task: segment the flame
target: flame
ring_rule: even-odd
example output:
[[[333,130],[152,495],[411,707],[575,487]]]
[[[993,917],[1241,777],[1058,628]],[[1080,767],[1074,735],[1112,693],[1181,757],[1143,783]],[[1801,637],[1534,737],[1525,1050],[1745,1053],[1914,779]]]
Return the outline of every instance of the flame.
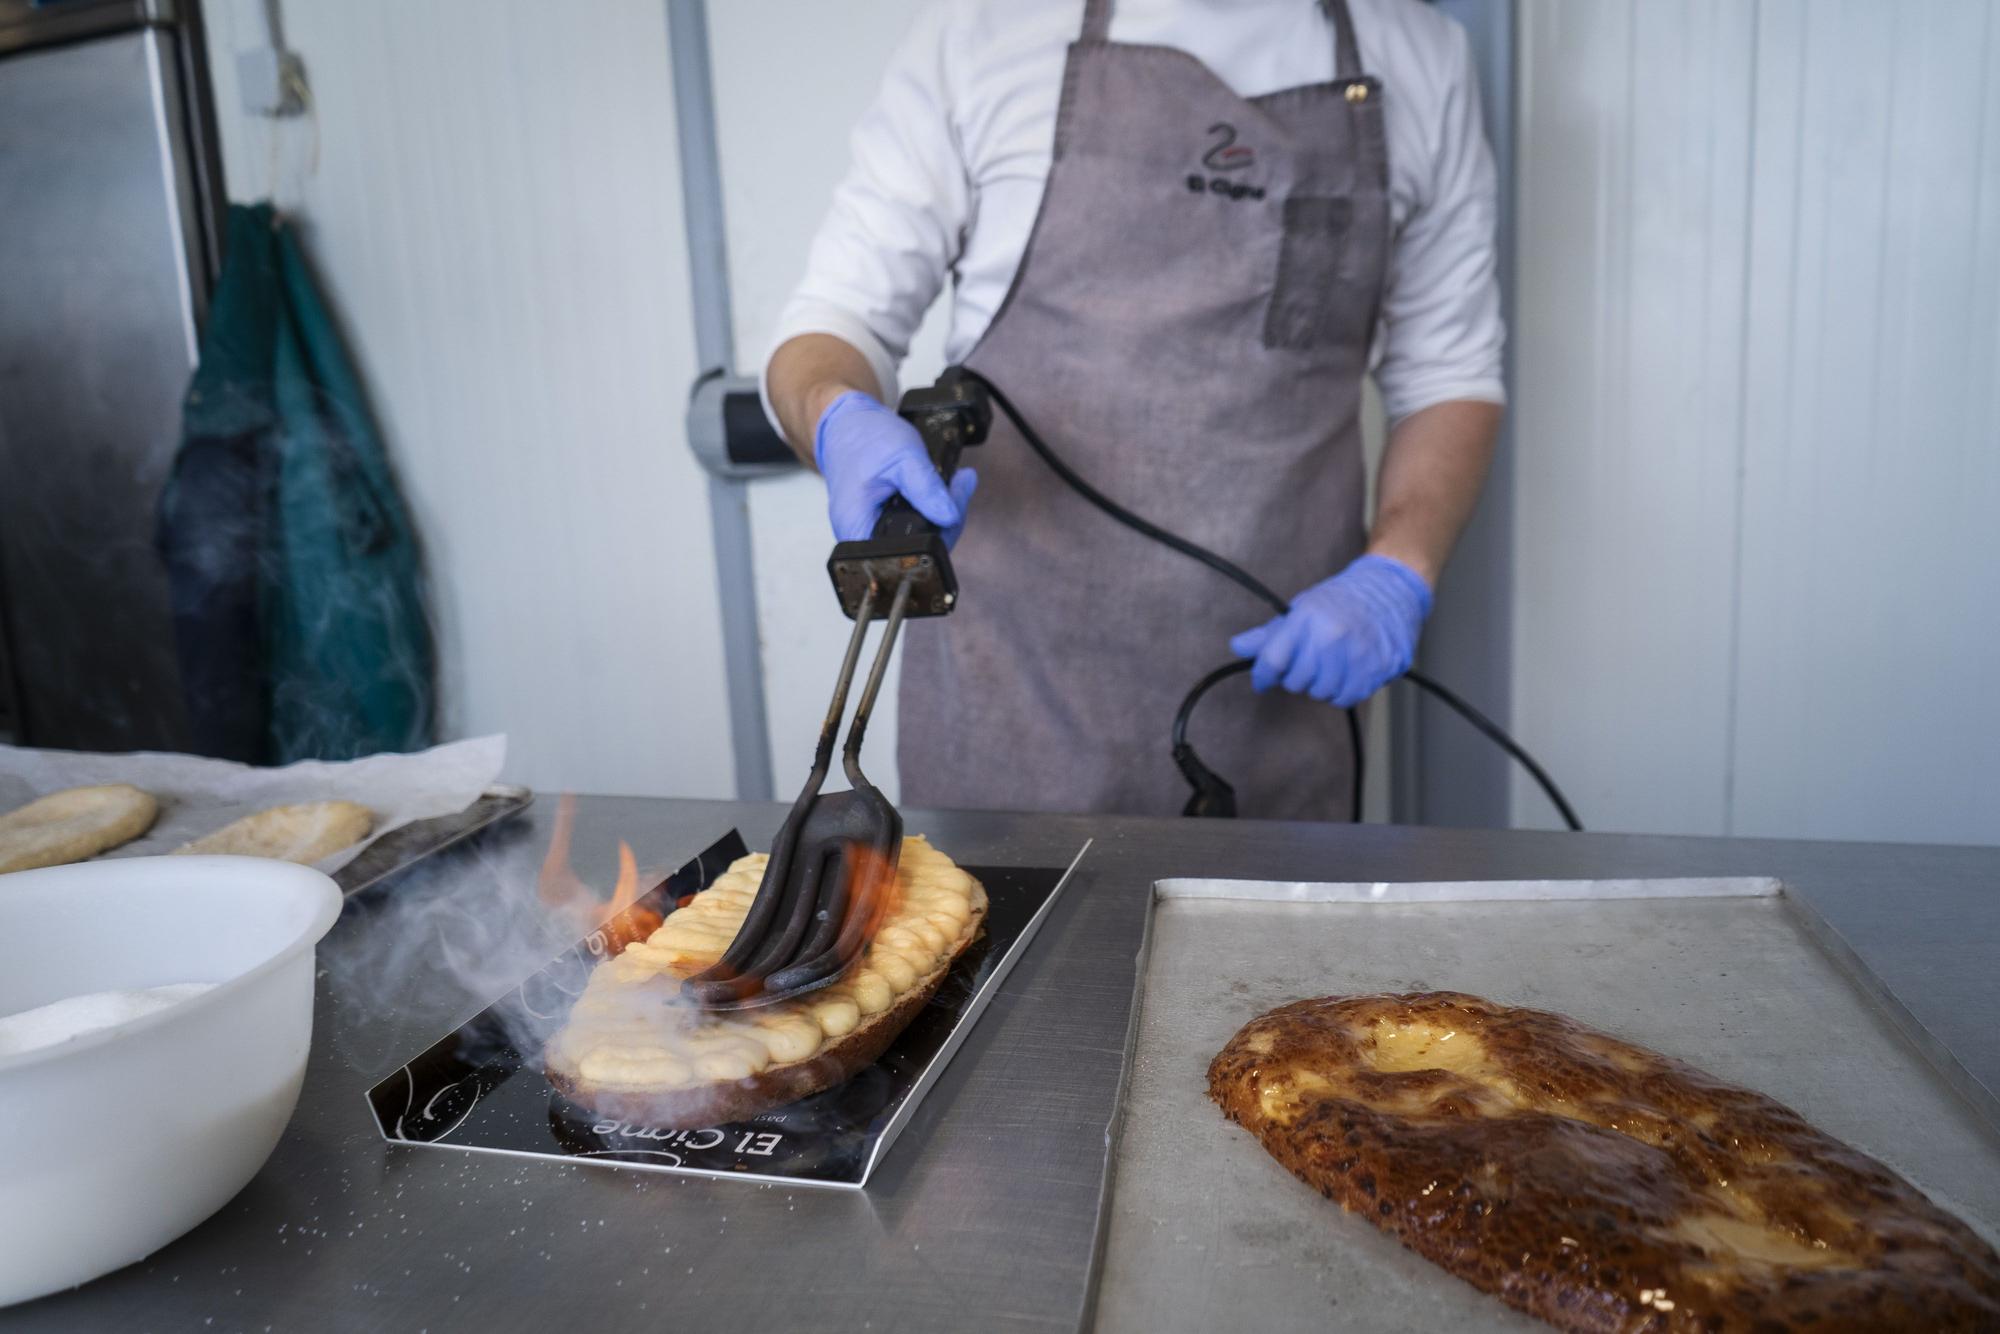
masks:
[[[856,957],[872,943],[883,921],[900,904],[900,882],[897,873],[899,848],[885,855],[867,844],[856,841],[848,844],[845,851],[850,871],[850,906],[835,948],[846,960]]]
[[[630,944],[645,939],[658,929],[664,920],[663,915],[652,909],[635,906],[639,893],[640,878],[634,854],[629,844],[621,839],[619,846],[619,871],[611,902],[611,911],[602,928],[607,954],[616,954]]]
[[[638,896],[638,873],[635,856],[628,842],[621,839],[618,846],[619,869],[611,904],[611,913],[616,916],[632,905]]]
[[[641,874],[631,845],[622,839],[618,845],[618,871],[608,902],[576,876],[570,861],[576,814],[575,795],[566,793],[558,799],[554,826],[538,878],[538,894],[543,904],[568,927],[591,936],[591,949],[609,958],[633,943],[646,939],[663,924],[664,914],[653,906],[640,906],[641,884],[650,878]],[[899,845],[883,852],[862,841],[850,841],[843,849],[849,880],[848,908],[833,949],[850,964],[870,946],[884,921],[900,905]],[[683,896],[674,906],[685,906],[693,895]]]
[[[594,904],[595,896],[574,872],[570,864],[570,851],[576,806],[575,794],[565,793],[558,800],[554,829],[538,876],[538,896],[543,904],[558,914],[576,917],[580,906],[587,901]]]
[[[601,922],[606,954],[616,954],[627,945],[650,935],[664,920],[653,908],[637,908],[641,879],[634,852],[628,842],[621,840],[618,849],[618,873],[608,905],[576,875],[569,860],[575,820],[576,801],[574,794],[563,794],[558,801],[555,824],[538,878],[538,895],[543,904],[578,932],[589,932]]]

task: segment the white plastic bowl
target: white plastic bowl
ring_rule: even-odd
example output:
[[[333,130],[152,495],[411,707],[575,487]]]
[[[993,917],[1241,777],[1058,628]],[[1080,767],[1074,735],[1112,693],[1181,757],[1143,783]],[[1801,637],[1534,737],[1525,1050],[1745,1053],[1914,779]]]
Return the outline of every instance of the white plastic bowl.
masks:
[[[253,858],[175,856],[117,859],[0,875],[0,1014],[16,1013],[74,995],[188,982],[216,982],[214,989],[156,1013],[50,1047],[0,1058],[0,1307],[70,1287],[138,1260],[197,1225],[245,1186],[272,1152],[297,1103],[311,1040],[315,945],[340,914],[342,895],[329,877],[306,867]]]

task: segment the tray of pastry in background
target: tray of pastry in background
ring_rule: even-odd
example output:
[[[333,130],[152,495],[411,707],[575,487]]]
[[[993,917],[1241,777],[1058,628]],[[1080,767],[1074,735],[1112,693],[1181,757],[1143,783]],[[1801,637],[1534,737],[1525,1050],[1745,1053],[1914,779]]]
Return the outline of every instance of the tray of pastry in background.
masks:
[[[460,843],[527,808],[533,802],[533,791],[523,786],[496,783],[460,812],[412,823],[373,842],[332,876],[346,894],[352,895],[394,875],[423,858]]]
[[[0,871],[107,857],[192,853],[268,856],[312,865],[334,876],[350,894],[521,809],[532,799],[527,790],[497,782],[505,756],[504,735],[455,742],[408,754],[380,754],[347,761],[303,761],[280,767],[256,767],[208,758],[164,753],[99,754],[0,746]]]
[[[2000,1243],[2000,1126],[1946,1051],[1858,961],[1844,957],[1812,909],[1773,879],[1705,879],[1329,884],[1201,880],[1158,881],[1151,904],[1095,1299],[1097,1332],[1229,1327],[1240,1311],[1255,1310],[1263,1327],[1341,1330],[1548,1329],[1402,1245],[1367,1213],[1349,1212],[1299,1179],[1212,1100],[1211,1061],[1256,1017],[1307,998],[1457,992],[1549,1012],[1693,1065],[1700,1074],[1779,1100],[1826,1134],[1884,1163],[1987,1241]],[[1552,1160],[1534,1158],[1506,1168],[1545,1178]],[[1540,1245],[1524,1221],[1511,1215],[1503,1233]],[[1638,1300],[1652,1275],[1634,1269],[1627,1290]],[[1663,1313],[1674,1301],[1658,1283],[1649,1290]],[[1376,1209],[1391,1214],[1386,1175]],[[1457,1202],[1443,1173],[1431,1187]],[[1593,1305],[1607,1329],[1622,1317]],[[1529,1287],[1547,1277],[1524,1271],[1516,1280]]]

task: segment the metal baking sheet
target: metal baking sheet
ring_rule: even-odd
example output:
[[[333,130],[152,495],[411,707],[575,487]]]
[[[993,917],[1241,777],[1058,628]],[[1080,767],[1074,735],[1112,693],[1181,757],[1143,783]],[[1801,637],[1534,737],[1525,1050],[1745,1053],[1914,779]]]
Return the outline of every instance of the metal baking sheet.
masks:
[[[464,810],[444,816],[416,821],[381,837],[332,876],[345,895],[353,895],[405,869],[424,858],[459,843],[526,808],[534,801],[531,789],[512,785],[493,785]]]
[[[2000,1239],[2000,1134],[1930,1061],[1884,993],[1822,948],[1811,911],[1768,879],[1327,885],[1210,881],[1159,881],[1148,930],[1094,1311],[1100,1332],[1231,1328],[1251,1309],[1262,1327],[1389,1331],[1547,1328],[1439,1270],[1296,1180],[1206,1098],[1207,1063],[1245,1021],[1290,1000],[1341,993],[1451,989],[1563,1013],[1780,1099],[1826,1130],[1884,1161],[1992,1240]]]
[[[694,1129],[669,1129],[607,1117],[562,1096],[542,1074],[541,1046],[564,1021],[594,968],[632,939],[641,937],[748,851],[740,835],[732,830],[613,918],[369,1090],[368,1100],[382,1135],[395,1143],[791,1185],[861,1189],[1033,938],[1089,844],[1066,867],[964,867],[987,891],[988,907],[983,929],[948,970],[936,993],[876,1062],[834,1088],[740,1122]]]

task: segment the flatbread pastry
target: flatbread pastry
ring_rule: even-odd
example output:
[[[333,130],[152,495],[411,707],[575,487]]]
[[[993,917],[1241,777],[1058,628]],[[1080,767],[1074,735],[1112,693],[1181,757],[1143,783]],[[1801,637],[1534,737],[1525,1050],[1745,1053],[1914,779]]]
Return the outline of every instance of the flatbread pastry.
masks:
[[[373,827],[373,815],[367,807],[349,801],[326,801],[275,807],[246,816],[174,851],[179,854],[252,856],[310,864],[363,840]]]
[[[159,813],[154,796],[128,784],[76,787],[51,793],[0,816],[0,873],[81,861],[134,839],[150,828]]]
[[[716,1014],[695,1009],[681,997],[681,980],[714,964],[733,939],[756,893],[768,856],[759,852],[739,859],[649,936],[597,966],[563,1026],[548,1043],[544,1057],[548,1077],[565,1095],[603,1114],[655,1127],[698,1128],[741,1120],[835,1086],[875,1061],[932,997],[954,961],[977,937],[988,902],[980,884],[919,835],[904,839],[898,865],[897,892],[873,940],[849,973],[827,988],[766,1007]]]
[[[1517,1308],[1572,1331],[2000,1330],[2000,1257],[1969,1228],[1882,1164],[1825,1134],[1776,1101],[1550,1012],[1506,1006],[1457,992],[1331,997],[1287,1004],[1245,1025],[1209,1066],[1209,1094],[1293,1174],[1436,1264]]]

